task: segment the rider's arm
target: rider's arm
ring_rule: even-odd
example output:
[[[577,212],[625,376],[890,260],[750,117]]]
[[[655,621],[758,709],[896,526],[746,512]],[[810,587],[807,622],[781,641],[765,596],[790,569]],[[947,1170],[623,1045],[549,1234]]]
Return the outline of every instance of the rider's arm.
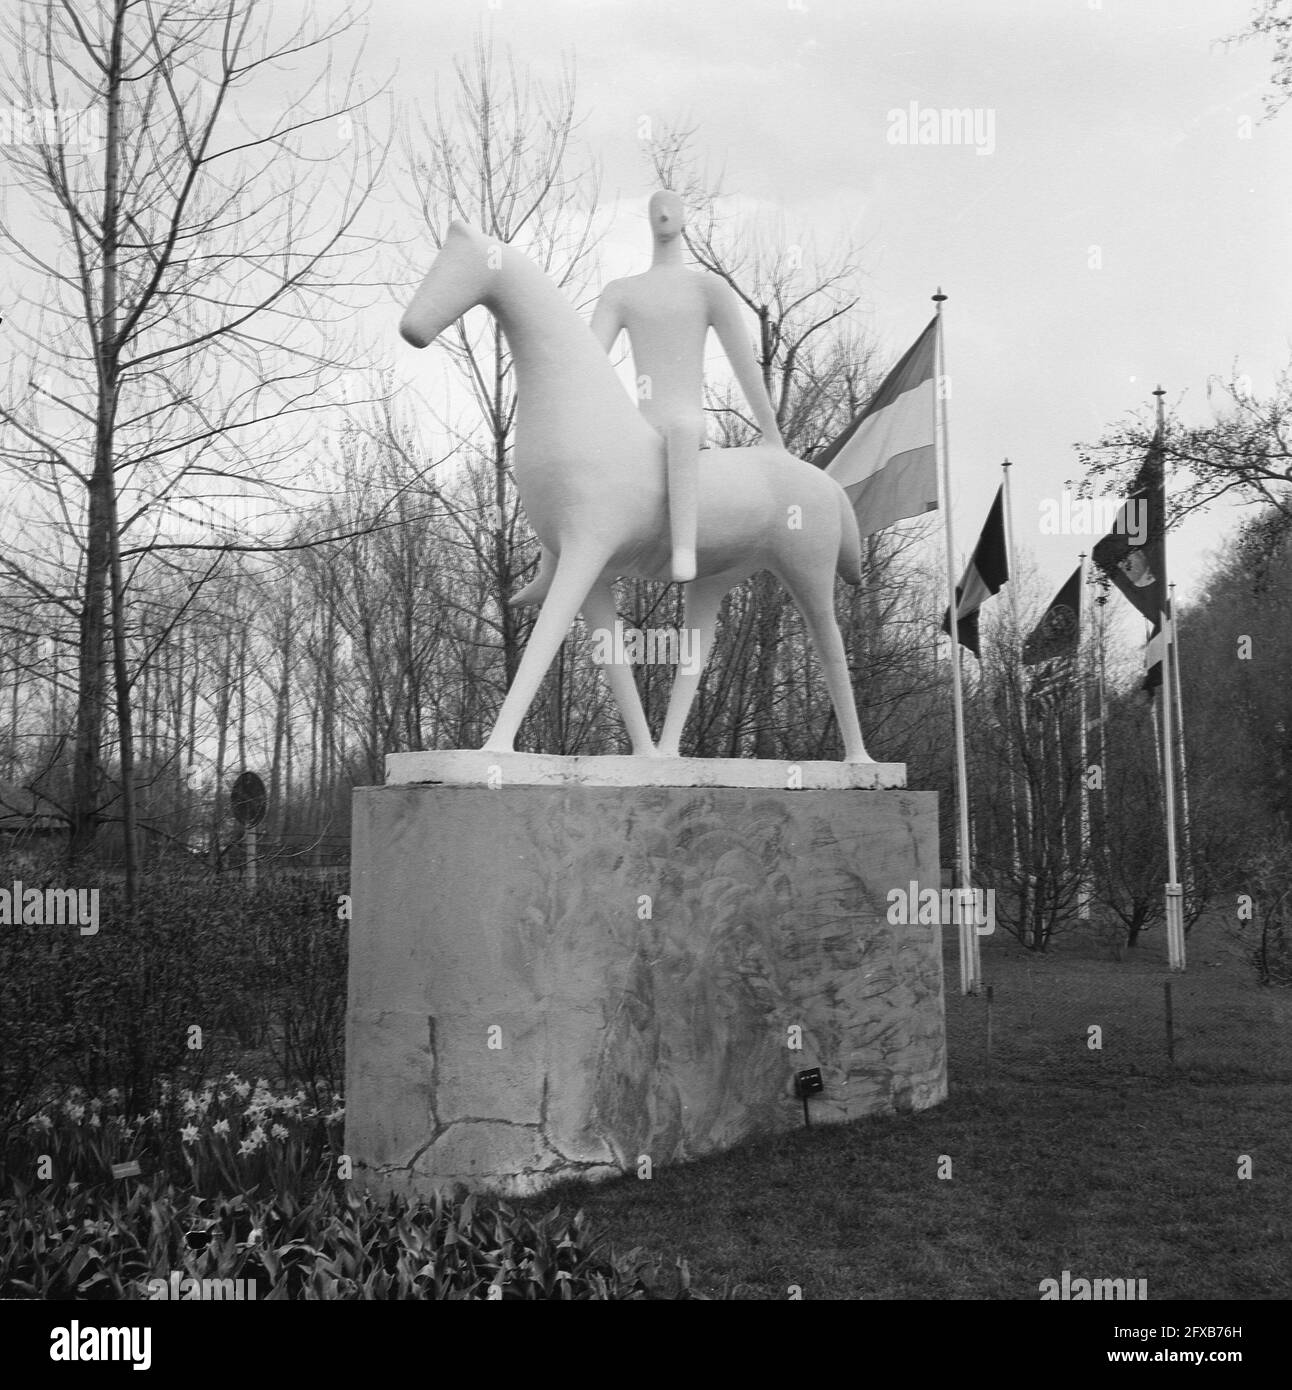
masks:
[[[710,309],[710,322],[719,339],[766,444],[783,447],[779,426],[759,368],[742,322],[738,300],[726,282],[711,274],[707,277]]]
[[[591,330],[608,355],[624,326],[618,281],[614,281],[606,286],[597,303],[591,323]]]

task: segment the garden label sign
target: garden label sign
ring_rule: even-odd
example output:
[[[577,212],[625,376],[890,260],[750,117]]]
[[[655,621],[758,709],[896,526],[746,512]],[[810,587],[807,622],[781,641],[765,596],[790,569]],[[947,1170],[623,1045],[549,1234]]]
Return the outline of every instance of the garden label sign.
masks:
[[[244,771],[235,781],[231,790],[231,807],[234,817],[245,827],[246,885],[254,890],[257,882],[256,841],[256,828],[264,819],[267,807],[267,795],[262,779],[254,772]]]
[[[267,806],[267,794],[262,780],[256,773],[245,771],[235,780],[231,790],[231,808],[236,821],[247,826],[258,826],[265,817]]]

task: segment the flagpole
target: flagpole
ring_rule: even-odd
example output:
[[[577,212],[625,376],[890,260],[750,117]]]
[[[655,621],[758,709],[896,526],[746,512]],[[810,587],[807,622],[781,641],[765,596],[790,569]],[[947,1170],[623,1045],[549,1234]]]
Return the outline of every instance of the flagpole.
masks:
[[[945,527],[951,656],[957,784],[958,889],[969,889],[972,885],[972,873],[968,808],[968,789],[963,702],[959,655],[958,602],[956,591],[956,560],[953,535],[947,413],[944,398],[946,382],[942,305],[947,298],[939,287],[932,299],[936,306],[936,332],[935,447],[939,457],[939,471]],[[974,952],[976,930],[963,895],[958,893],[954,896],[959,932],[961,994],[975,993],[978,985]]]
[[[1172,971],[1183,971],[1185,967],[1182,890],[1178,877],[1174,772],[1174,729],[1173,708],[1175,680],[1172,675],[1169,647],[1171,639],[1171,619],[1168,611],[1159,614],[1159,621],[1168,649],[1163,658],[1162,713],[1163,775],[1165,793],[1168,881],[1165,887],[1165,902],[1169,966]],[[1166,470],[1164,440],[1164,390],[1160,386],[1153,391],[1157,401],[1157,442],[1162,451],[1163,494],[1165,498]],[[1162,551],[1163,569],[1167,569],[1166,561],[1167,541],[1164,511],[1163,522]],[[1166,585],[1166,573],[1161,578],[1164,590]]]
[[[1090,805],[1088,780],[1087,681],[1084,668],[1081,635],[1079,631],[1077,640],[1076,661],[1079,688],[1080,818],[1078,916],[1083,920],[1089,920],[1091,913],[1091,885],[1088,872],[1090,860]],[[1087,581],[1086,566],[1086,552],[1080,554],[1080,577],[1078,593],[1082,595]]]
[[[1012,579],[1016,576],[1011,485],[1011,461],[1006,457],[1002,463],[1003,489],[1008,571]],[[1018,832],[1017,787],[1015,761],[1012,755],[1009,761],[1009,775],[1012,849],[1015,877],[1021,881],[1022,867]],[[1011,719],[1009,738],[1012,742],[1014,730],[1010,705],[1016,702],[1021,720],[1025,721],[1025,701],[1019,698],[1021,691],[1014,688],[1014,681],[1018,674],[1018,662],[1011,648],[1010,670],[1006,685],[1007,711]],[[1013,644],[1019,641],[1017,578],[1010,586],[1011,621],[1013,632]],[[1028,806],[1029,842],[1031,816]],[[1025,737],[1026,726],[1024,721],[1022,726]]]
[[[1032,774],[1029,762],[1028,692],[1023,691],[1021,677],[1016,693],[1021,757],[1024,773],[1026,841],[1026,871],[1018,847],[1016,818],[1014,826],[1014,857],[1020,904],[1020,924],[1029,921],[1031,914],[1031,888],[1035,858],[1034,792]],[[1012,461],[1006,458],[1003,462],[1008,567],[1011,576],[1016,576],[1011,477]],[[1011,612],[1016,639],[1019,634],[1017,579],[1010,587]],[[1010,776],[1012,813],[1014,798],[1014,767],[1011,759]]]
[[[1191,824],[1186,753],[1183,722],[1182,689],[1180,674],[1178,637],[1176,622],[1175,584],[1169,584],[1170,629],[1168,651],[1171,662],[1175,693],[1175,705],[1177,740],[1180,766],[1181,823],[1184,855],[1184,886],[1187,900],[1193,886],[1191,832]]]
[[[970,953],[970,975],[972,991],[976,993],[982,981],[982,972],[980,951],[981,941],[973,923],[967,925],[966,938]],[[973,681],[964,664],[964,649],[958,641],[958,627],[957,623],[957,638],[954,649],[961,673],[961,701],[963,710],[974,693]],[[972,866],[976,859],[976,828],[972,805],[966,795],[966,816],[968,828],[968,853],[965,863]],[[967,734],[962,749],[967,772]],[[964,887],[972,886],[971,876],[967,873]]]
[[[1106,656],[1105,643],[1106,627],[1107,579],[1101,583],[1101,593],[1095,600],[1098,611],[1097,639],[1098,643],[1097,684],[1099,731],[1100,804],[1101,816],[1101,856],[1106,884],[1108,876],[1109,856],[1108,831],[1108,803],[1107,794],[1110,771],[1108,764],[1106,685]]]

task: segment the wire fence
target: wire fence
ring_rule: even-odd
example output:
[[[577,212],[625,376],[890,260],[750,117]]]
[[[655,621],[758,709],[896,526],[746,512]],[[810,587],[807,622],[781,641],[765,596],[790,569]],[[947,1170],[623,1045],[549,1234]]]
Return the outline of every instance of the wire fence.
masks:
[[[1122,960],[1100,959],[1092,943],[1069,942],[1039,956],[1011,942],[983,940],[983,990],[966,997],[958,992],[958,946],[951,932],[944,951],[949,1082],[992,1080],[1097,1084],[1102,1080],[1171,1077],[1277,1083],[1292,1083],[1292,989],[1261,984],[1244,948],[1229,938],[1222,925],[1201,923],[1190,935],[1187,971],[1168,971],[1164,943],[1150,939]]]

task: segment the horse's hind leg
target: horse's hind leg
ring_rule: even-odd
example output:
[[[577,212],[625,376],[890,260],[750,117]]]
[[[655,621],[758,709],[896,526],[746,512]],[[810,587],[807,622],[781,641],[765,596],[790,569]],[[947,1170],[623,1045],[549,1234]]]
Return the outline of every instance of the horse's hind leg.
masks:
[[[633,754],[639,756],[650,756],[655,752],[649,728],[632,672],[626,665],[612,661],[605,669],[608,682],[631,739]],[[599,579],[592,587],[582,605],[583,616],[591,628],[600,629],[610,634],[614,633],[617,614],[610,582]]]
[[[805,621],[809,636],[817,653],[844,743],[844,761],[851,763],[871,762],[865,748],[858,719],[845,648],[834,610],[833,583],[834,572],[832,564],[828,573],[789,577],[781,575]]]
[[[697,580],[687,585],[685,590],[684,629],[690,636],[692,644],[691,663],[679,665],[671,690],[664,728],[658,744],[659,755],[666,757],[680,756],[680,740],[712,647],[717,613],[723,597],[735,581],[732,575],[719,575]]]
[[[524,652],[520,665],[484,750],[499,753],[512,751],[516,734],[550,665],[593,584],[599,577],[608,557],[601,548],[584,550],[567,547],[558,559],[556,572]]]

